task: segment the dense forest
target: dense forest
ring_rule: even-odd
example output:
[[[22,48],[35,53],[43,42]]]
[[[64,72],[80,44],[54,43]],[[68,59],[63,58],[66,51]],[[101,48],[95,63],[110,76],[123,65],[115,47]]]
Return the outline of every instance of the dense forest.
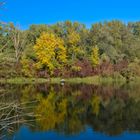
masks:
[[[66,21],[57,23],[53,25],[48,25],[44,24],[38,25],[32,25],[26,30],[21,30],[19,26],[15,26],[14,24],[10,23],[0,23],[0,77],[3,78],[26,77],[40,77],[42,78],[59,77],[67,78],[72,77],[84,77],[98,75],[105,77],[107,76],[118,77],[124,77],[130,79],[140,75],[140,22],[124,23],[117,20],[112,21],[92,24],[91,28],[88,28],[83,24],[76,22]]]

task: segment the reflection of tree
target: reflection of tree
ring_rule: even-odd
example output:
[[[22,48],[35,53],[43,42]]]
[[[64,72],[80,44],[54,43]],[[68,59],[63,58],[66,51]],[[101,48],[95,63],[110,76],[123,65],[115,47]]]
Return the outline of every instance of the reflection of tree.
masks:
[[[54,90],[51,90],[47,97],[41,97],[38,105],[36,108],[36,114],[41,116],[38,116],[37,118],[37,122],[42,130],[54,130],[54,129],[60,132],[64,132],[66,134],[73,134],[78,133],[85,129],[85,124],[86,126],[85,120],[87,116],[87,113],[89,109],[89,107],[93,114],[97,115],[99,114],[100,106],[100,101],[101,101],[99,96],[94,96],[89,100],[84,100],[78,96],[84,96],[78,92],[81,92],[79,91],[75,92],[71,95],[66,95],[60,92],[61,93],[55,93]]]
[[[20,110],[20,113],[24,114],[34,112],[33,116],[35,117],[36,125],[36,129],[47,131],[50,130],[67,135],[77,134],[84,130],[88,124],[95,131],[101,132],[110,135],[117,135],[122,133],[125,131],[136,131],[140,132],[140,100],[128,97],[128,91],[132,93],[132,90],[127,89],[126,86],[116,88],[115,86],[105,86],[83,85],[68,85],[64,86],[56,85],[25,85],[23,86],[4,86],[4,89],[1,88],[2,93],[0,97],[0,101],[8,104],[12,103],[12,101],[16,100],[20,108],[24,108],[24,110]],[[23,115],[22,119],[28,120],[30,119]],[[18,129],[22,123],[17,127],[14,130]],[[25,103],[32,103],[30,104],[23,104]],[[11,125],[15,127],[17,125]],[[13,116],[13,113],[10,115]]]
[[[124,93],[125,96],[119,95],[121,94],[115,95],[122,90],[115,89],[114,93],[116,94],[110,96],[110,100],[108,100],[105,104],[101,95],[105,93],[101,93],[98,95],[97,89],[101,92],[98,87],[94,88],[97,90],[91,90],[93,94],[89,93],[85,93],[78,88],[73,91],[72,93],[67,91],[65,90],[67,89],[59,90],[58,91],[58,87],[53,87],[53,90],[44,98],[40,98],[40,102],[36,109],[37,113],[37,114],[41,114],[40,119],[39,117],[38,125],[44,130],[55,130],[58,132],[66,134],[75,134],[80,132],[84,130],[87,124],[89,124],[96,131],[102,132],[111,135],[115,135],[120,134],[126,130],[136,130],[138,122],[138,118],[140,113],[140,110],[132,108],[134,107],[137,108],[138,104],[135,100],[129,99],[125,92]],[[102,88],[104,89],[103,91],[110,90],[108,89]],[[110,91],[113,91],[112,87]],[[106,95],[103,95],[103,99],[104,97]],[[54,89],[56,88],[57,90]],[[123,95],[123,90],[122,93]]]
[[[66,96],[62,93],[56,94],[52,89],[46,98],[40,98],[40,102],[36,108],[36,114],[37,114],[41,115],[37,117],[37,122],[42,130],[54,130],[54,129],[60,132],[64,132],[66,134],[72,134],[80,132],[83,128],[81,130],[82,124],[81,119],[79,118],[83,116],[80,116],[83,111],[83,110],[81,107],[81,105],[78,105],[74,97],[76,96],[70,97],[72,96]]]
[[[49,95],[48,94],[47,98],[42,98],[41,97],[40,102],[36,109],[36,114],[40,115],[37,119],[37,121],[40,125],[42,130],[49,130],[53,129],[58,125],[63,122],[67,114],[67,99],[63,98],[65,99],[57,99],[57,96],[56,95],[52,90]]]
[[[139,123],[140,113],[140,102],[136,102],[132,99],[129,99],[126,103],[121,100],[116,99],[112,99],[109,104],[103,107],[102,105],[102,108],[98,117],[99,118],[91,119],[89,117],[88,121],[88,125],[89,123],[93,128],[96,131],[102,132],[109,135],[117,135],[122,133],[125,131],[140,131]]]
[[[97,115],[98,116],[99,115],[100,107],[100,101],[101,101],[99,96],[96,95],[92,97],[91,104],[93,109],[93,113]]]

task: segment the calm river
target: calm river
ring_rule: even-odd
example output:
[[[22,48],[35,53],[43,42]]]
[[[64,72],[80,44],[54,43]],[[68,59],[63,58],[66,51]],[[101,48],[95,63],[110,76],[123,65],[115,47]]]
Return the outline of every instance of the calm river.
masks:
[[[118,84],[106,85],[97,85],[75,84],[64,84],[66,85],[54,84],[51,85],[47,84],[25,85],[15,85],[1,84],[0,87],[0,139],[5,140],[86,140],[140,140],[140,85],[135,83],[122,85]]]

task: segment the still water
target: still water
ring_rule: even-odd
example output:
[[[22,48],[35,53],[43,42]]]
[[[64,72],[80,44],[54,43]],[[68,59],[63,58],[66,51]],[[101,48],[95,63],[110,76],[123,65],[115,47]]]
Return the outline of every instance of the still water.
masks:
[[[58,84],[53,84],[51,85],[47,84],[25,85],[0,85],[0,139],[5,140],[86,140],[84,139],[91,140],[140,140],[140,87],[138,83],[136,83],[122,85],[118,84],[106,85],[97,85],[75,84],[66,84],[62,86]]]

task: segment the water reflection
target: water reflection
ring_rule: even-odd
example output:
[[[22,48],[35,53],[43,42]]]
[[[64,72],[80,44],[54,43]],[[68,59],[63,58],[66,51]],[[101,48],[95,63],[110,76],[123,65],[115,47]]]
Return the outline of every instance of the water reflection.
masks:
[[[120,86],[112,85],[101,86],[89,85],[71,85],[67,84],[64,86],[58,85],[54,85],[43,84],[39,85],[1,85],[0,95],[1,95],[0,101],[2,109],[6,104],[11,105],[10,109],[1,110],[0,114],[8,114],[6,115],[1,115],[0,127],[1,135],[11,135],[11,137],[18,131],[23,124],[27,127],[32,131],[37,132],[56,132],[63,135],[68,136],[78,135],[87,130],[87,127],[91,129],[95,132],[99,132],[106,135],[113,136],[117,136],[126,132],[131,132],[140,133],[140,99],[139,94],[140,88],[137,84],[131,85],[124,85]],[[17,116],[15,121],[10,126],[6,125],[5,129],[2,129],[5,119],[11,122],[14,120],[7,119],[12,117]]]

